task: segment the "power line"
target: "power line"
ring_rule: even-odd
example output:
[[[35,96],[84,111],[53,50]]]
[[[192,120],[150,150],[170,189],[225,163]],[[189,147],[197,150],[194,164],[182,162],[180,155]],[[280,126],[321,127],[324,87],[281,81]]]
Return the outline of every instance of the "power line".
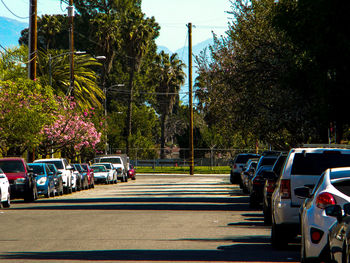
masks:
[[[1,0],[2,3],[9,12],[16,17],[22,19],[27,19],[30,17],[23,17],[19,16],[12,11],[4,2],[5,1]]]

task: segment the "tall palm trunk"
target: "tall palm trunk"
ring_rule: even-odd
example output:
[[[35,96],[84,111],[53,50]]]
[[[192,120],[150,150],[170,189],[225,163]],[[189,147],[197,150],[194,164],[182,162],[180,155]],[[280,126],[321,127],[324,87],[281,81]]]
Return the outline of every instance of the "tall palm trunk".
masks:
[[[130,148],[129,141],[130,141],[132,125],[132,106],[133,88],[133,84],[135,71],[132,69],[131,69],[129,77],[129,85],[128,83],[129,89],[128,107],[127,114],[127,122],[126,126],[127,130],[126,137],[126,153],[129,157]]]
[[[160,157],[161,159],[165,159],[166,158],[165,153],[165,136],[166,126],[166,122],[168,118],[168,115],[165,113],[164,112],[161,116],[161,144]]]

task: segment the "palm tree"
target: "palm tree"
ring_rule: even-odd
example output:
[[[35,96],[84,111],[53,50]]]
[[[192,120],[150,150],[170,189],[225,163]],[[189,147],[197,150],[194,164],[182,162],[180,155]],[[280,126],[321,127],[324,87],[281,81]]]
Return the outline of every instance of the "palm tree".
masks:
[[[102,108],[101,102],[104,98],[103,90],[98,87],[98,77],[96,73],[91,67],[102,66],[97,60],[88,55],[75,56],[74,79],[74,83],[73,92],[75,101],[81,109],[93,108]],[[42,85],[51,85],[56,94],[62,96],[69,94],[70,83],[69,56],[69,52],[61,51],[51,50],[47,52],[43,51],[38,51],[38,78]],[[50,59],[50,55],[53,59]]]
[[[164,149],[167,135],[166,134],[166,125],[169,117],[172,113],[175,104],[179,99],[179,92],[180,88],[185,82],[185,74],[183,70],[185,65],[180,59],[179,61],[177,54],[175,53],[170,56],[163,51],[162,51],[157,58],[156,61],[157,67],[156,78],[158,85],[156,86],[156,90],[157,94],[156,97],[158,105],[158,112],[161,116],[161,159],[165,158],[165,153]]]
[[[147,53],[152,42],[158,36],[160,27],[155,21],[154,17],[150,18],[145,18],[145,15],[138,9],[134,9],[129,12],[124,14],[122,24],[122,32],[124,44],[124,48],[128,62],[129,78],[128,86],[129,90],[128,106],[127,115],[127,122],[126,129],[127,127],[126,138],[126,153],[129,154],[129,140],[131,136],[132,124],[132,111],[133,89],[135,75],[140,71],[141,65],[143,59]]]

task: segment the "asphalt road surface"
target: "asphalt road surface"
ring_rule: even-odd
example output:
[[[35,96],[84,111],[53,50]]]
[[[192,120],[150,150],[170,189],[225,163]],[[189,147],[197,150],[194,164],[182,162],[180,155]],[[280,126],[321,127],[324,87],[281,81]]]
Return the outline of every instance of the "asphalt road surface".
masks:
[[[270,227],[264,226],[262,212],[248,207],[248,196],[242,195],[237,185],[230,185],[228,175],[197,176],[138,175],[136,180],[114,185],[97,185],[96,188],[49,199],[41,198],[34,203],[25,203],[14,200],[10,209],[0,209],[0,262],[9,262],[148,262],[299,262],[300,245],[296,244],[283,251],[273,250],[269,243]]]

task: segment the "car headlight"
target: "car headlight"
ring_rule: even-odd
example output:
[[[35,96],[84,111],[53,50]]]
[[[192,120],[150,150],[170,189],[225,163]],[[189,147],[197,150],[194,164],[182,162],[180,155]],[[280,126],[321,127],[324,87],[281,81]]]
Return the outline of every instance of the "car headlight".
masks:
[[[41,177],[37,182],[37,184],[42,185],[44,185],[46,183],[47,179],[46,177]]]
[[[16,180],[16,184],[25,184],[26,180],[26,178],[17,178]]]

